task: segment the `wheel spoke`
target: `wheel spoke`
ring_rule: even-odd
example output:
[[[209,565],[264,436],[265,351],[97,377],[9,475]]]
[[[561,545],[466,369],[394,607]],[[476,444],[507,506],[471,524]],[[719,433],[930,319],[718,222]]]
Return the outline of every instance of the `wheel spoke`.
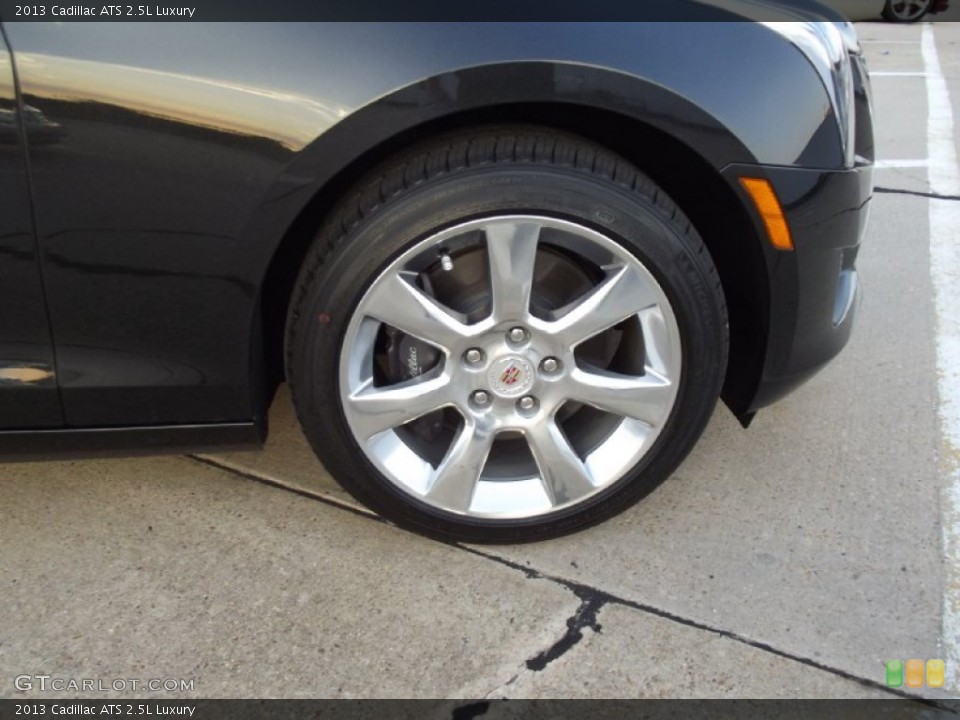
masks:
[[[902,0],[891,5],[894,15],[904,20],[911,20],[917,18],[925,11],[929,4],[926,0]]]
[[[587,404],[618,416],[638,419],[650,426],[660,425],[672,404],[674,389],[669,379],[650,371],[644,376],[629,376],[597,371],[591,372],[578,368],[572,372],[568,382],[570,399]]]
[[[652,289],[640,276],[627,266],[620,266],[614,270],[612,274],[564,315],[552,323],[550,330],[570,347],[574,347],[593,336],[616,325],[622,321],[646,308],[657,304],[657,298]]]
[[[591,480],[589,471],[571,446],[554,419],[534,424],[526,433],[529,447],[540,472],[544,488],[553,506],[560,505],[577,499],[591,493],[596,489]]]
[[[450,310],[440,305],[412,283],[415,273],[397,272],[385,277],[375,284],[366,300],[364,310],[365,314],[390,325],[408,334],[449,351],[459,340],[470,334],[468,326]]]
[[[498,320],[522,320],[528,315],[535,261],[541,225],[527,221],[523,222],[499,222],[490,224],[485,228],[489,261],[493,316]]]
[[[467,512],[470,508],[475,490],[490,451],[495,434],[490,429],[482,427],[473,422],[465,424],[437,469],[433,480],[426,494],[428,500],[459,512]]]
[[[351,416],[351,423],[354,430],[362,439],[367,440],[384,431],[397,427],[431,412],[451,404],[450,381],[446,375],[441,376],[428,380],[414,380],[398,385],[381,388],[374,388],[369,385],[348,397],[348,406]]]

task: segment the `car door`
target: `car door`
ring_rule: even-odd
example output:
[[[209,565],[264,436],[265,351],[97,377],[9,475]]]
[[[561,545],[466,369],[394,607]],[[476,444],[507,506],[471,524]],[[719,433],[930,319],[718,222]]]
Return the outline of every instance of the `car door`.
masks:
[[[0,429],[32,429],[58,427],[64,424],[58,394],[55,359],[43,287],[43,282],[36,240],[32,225],[28,172],[23,143],[23,125],[33,123],[42,126],[45,118],[31,114],[31,109],[21,113],[17,110],[13,61],[4,33],[0,31]],[[55,131],[55,125],[49,124],[45,132]]]
[[[251,340],[258,281],[268,262],[257,258],[261,246],[243,240],[243,229],[292,150],[236,124],[232,112],[247,118],[249,105],[273,96],[244,86],[244,69],[232,61],[257,43],[258,26],[222,27],[135,23],[120,29],[110,23],[12,23],[6,28],[18,68],[21,96],[33,115],[26,132],[37,217],[37,234],[48,282],[47,295],[59,370],[60,393],[67,426],[99,428],[249,421],[252,415]],[[278,112],[259,112],[269,126]],[[216,69],[230,76],[221,80]]]

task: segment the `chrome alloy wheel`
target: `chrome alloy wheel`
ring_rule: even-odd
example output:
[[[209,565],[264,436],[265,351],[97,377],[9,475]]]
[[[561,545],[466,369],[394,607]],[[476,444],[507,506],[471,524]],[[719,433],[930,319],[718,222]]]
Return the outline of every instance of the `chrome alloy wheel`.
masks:
[[[420,501],[447,513],[478,518],[533,518],[577,505],[616,483],[647,454],[661,432],[675,404],[683,364],[679,326],[665,291],[640,259],[607,236],[574,222],[529,215],[507,215],[465,222],[421,240],[389,264],[365,292],[346,329],[340,359],[339,388],[345,420],[362,452],[392,484]]]
[[[917,20],[924,16],[929,10],[933,0],[892,0],[888,6],[889,12],[895,20],[903,22],[912,22]]]

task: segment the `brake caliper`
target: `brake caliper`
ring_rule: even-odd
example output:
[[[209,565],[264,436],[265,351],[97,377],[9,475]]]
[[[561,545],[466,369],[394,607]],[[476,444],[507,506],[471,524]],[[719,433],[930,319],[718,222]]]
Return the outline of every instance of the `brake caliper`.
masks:
[[[400,331],[390,327],[386,331],[389,340],[387,349],[388,369],[391,381],[395,383],[402,382],[416,378],[428,372],[438,364],[440,357],[440,352],[434,347]]]

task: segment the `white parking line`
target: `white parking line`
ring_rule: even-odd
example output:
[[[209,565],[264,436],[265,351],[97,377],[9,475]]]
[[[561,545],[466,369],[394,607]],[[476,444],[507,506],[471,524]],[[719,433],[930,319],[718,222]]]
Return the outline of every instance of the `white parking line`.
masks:
[[[930,77],[929,72],[909,71],[870,71],[870,78],[891,77],[905,77],[926,78]]]
[[[945,577],[943,615],[943,642],[949,685],[955,692],[960,690],[960,545],[960,312],[960,224],[960,203],[932,198],[929,203],[931,273],[935,299],[936,343],[942,466],[945,473],[942,526],[944,549]],[[932,25],[924,25],[921,46],[927,76],[929,184],[933,194],[960,196],[960,170],[954,142],[954,122],[948,87],[941,70]]]
[[[915,168],[925,168],[929,166],[929,161],[925,159],[890,159],[888,160],[876,160],[874,165],[875,169]]]

